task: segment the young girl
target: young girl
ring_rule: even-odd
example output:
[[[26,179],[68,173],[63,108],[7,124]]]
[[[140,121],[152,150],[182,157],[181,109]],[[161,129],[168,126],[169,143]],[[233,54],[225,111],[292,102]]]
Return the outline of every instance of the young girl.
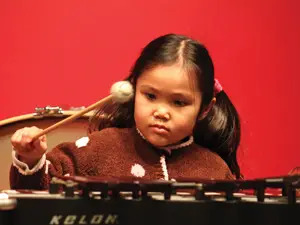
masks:
[[[240,126],[237,112],[220,85],[214,78],[214,70],[213,63],[206,48],[196,41],[184,36],[172,34],[168,34],[152,41],[144,48],[132,69],[131,73],[127,79],[134,87],[134,98],[127,103],[120,104],[112,102],[99,110],[92,119],[89,137],[82,138],[73,143],[62,143],[46,154],[47,147],[45,135],[31,144],[32,137],[41,130],[35,127],[19,129],[12,137],[11,141],[13,148],[13,163],[10,174],[11,188],[16,189],[20,188],[41,189],[47,188],[52,176],[59,175],[100,176],[105,178],[130,176],[154,180],[161,179],[167,180],[179,178],[224,179],[233,179],[241,177],[236,155],[240,139]]]

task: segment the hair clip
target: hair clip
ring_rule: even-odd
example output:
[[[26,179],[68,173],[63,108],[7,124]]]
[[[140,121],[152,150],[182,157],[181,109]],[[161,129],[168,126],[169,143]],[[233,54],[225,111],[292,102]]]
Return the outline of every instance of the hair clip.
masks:
[[[218,80],[219,79],[214,79],[214,93],[215,95],[222,91],[223,91],[223,87],[222,86]]]

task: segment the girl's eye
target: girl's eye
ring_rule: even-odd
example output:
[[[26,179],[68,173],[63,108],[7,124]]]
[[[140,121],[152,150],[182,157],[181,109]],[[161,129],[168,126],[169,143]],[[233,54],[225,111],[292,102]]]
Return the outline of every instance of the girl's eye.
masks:
[[[175,100],[174,103],[177,107],[178,106],[182,107],[186,105],[187,105],[187,103],[181,100]]]
[[[156,98],[156,96],[154,94],[150,93],[145,93],[146,97],[150,100],[155,100]]]

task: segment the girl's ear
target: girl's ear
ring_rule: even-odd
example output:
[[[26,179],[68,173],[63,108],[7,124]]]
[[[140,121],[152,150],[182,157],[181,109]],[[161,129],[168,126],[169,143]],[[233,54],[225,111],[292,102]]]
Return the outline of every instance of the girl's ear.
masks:
[[[216,102],[216,98],[214,96],[210,103],[198,117],[198,120],[201,120],[205,118],[213,106]]]

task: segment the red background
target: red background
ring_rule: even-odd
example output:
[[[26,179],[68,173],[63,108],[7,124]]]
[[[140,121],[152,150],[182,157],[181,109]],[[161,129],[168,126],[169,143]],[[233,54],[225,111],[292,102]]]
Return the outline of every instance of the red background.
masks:
[[[242,170],[246,178],[282,175],[300,164],[299,124],[300,126],[298,91],[300,78],[298,72],[300,45],[300,3],[296,0],[254,0],[250,1],[232,0],[160,0],[144,1],[138,0],[116,1],[102,1],[98,0],[80,1],[75,0],[67,1],[13,0],[7,1],[1,0],[0,8],[0,120],[14,116],[33,112],[35,107],[43,107],[47,105],[59,105],[66,109],[70,107],[88,106],[108,94],[110,87],[113,83],[126,77],[141,48],[152,39],[160,35],[171,32],[185,34],[199,40],[207,46],[215,63],[216,75],[231,98],[240,113],[242,125],[242,140],[239,157]]]

